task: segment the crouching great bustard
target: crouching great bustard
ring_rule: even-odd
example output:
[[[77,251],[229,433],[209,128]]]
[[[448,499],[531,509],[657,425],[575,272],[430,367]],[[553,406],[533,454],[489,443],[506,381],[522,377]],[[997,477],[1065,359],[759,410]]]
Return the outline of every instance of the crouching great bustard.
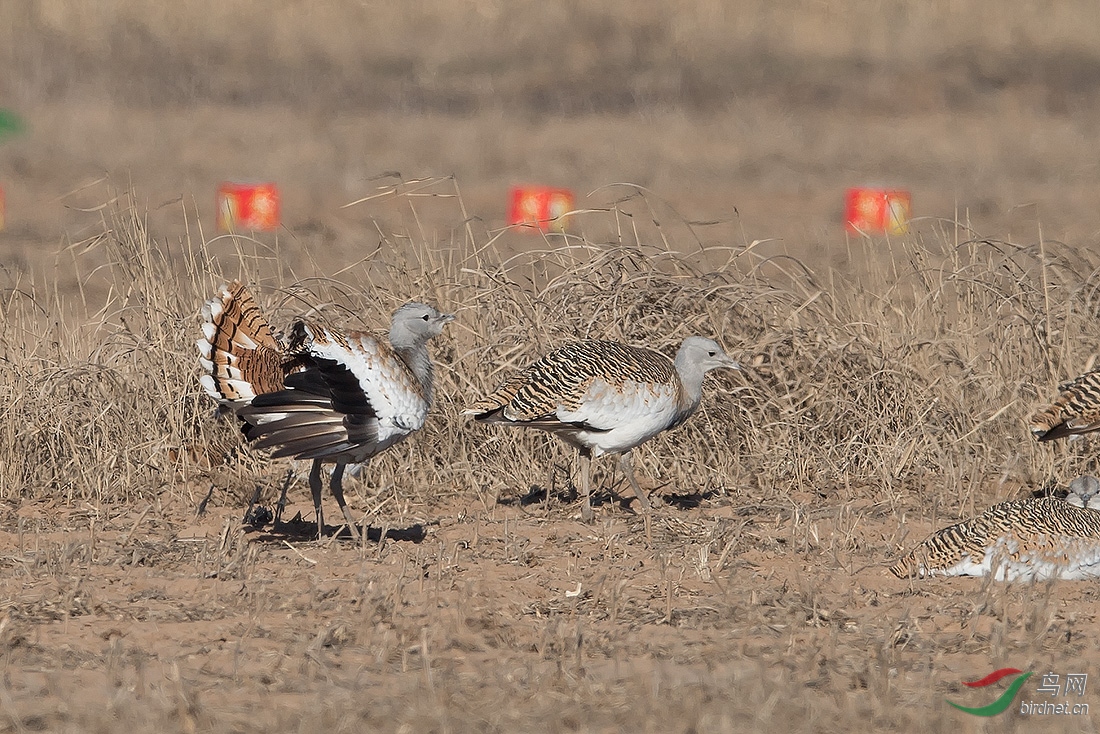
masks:
[[[593,516],[590,500],[590,467],[591,457],[618,453],[623,471],[642,507],[648,509],[651,504],[635,478],[630,451],[663,431],[684,423],[700,405],[704,374],[714,368],[740,368],[714,340],[696,336],[685,339],[673,361],[657,351],[606,341],[586,341],[569,344],[543,357],[501,385],[496,391],[464,411],[481,422],[530,427],[550,432],[579,449],[581,460],[582,519],[588,523]]]
[[[353,536],[357,531],[343,495],[342,478],[347,463],[362,463],[423,427],[433,396],[433,368],[427,345],[454,317],[422,303],[406,303],[393,314],[387,344],[362,331],[345,333],[299,320],[291,326],[289,343],[284,349],[247,288],[237,280],[222,287],[218,295],[203,306],[202,340],[197,341],[203,373],[200,381],[206,392],[245,421],[244,434],[258,448],[275,448],[271,456],[313,460],[309,479],[320,538],[323,532],[321,463],[335,462],[329,485]]]
[[[889,568],[899,579],[914,576],[992,576],[999,581],[1061,579],[1071,580],[1100,577],[1100,510],[1087,509],[1100,484],[1093,476],[1083,476],[1072,481],[1067,501],[1051,498],[1042,498],[1000,503],[974,518],[936,532]]]

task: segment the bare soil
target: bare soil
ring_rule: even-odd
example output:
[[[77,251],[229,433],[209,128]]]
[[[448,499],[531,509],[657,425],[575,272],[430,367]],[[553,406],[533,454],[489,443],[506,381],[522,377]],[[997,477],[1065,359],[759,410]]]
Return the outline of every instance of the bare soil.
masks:
[[[989,585],[973,578],[911,583],[890,577],[883,565],[897,549],[952,518],[923,518],[871,496],[824,503],[811,496],[775,505],[698,494],[692,487],[664,486],[647,536],[644,520],[603,495],[595,525],[581,525],[570,497],[518,492],[489,508],[456,495],[424,506],[390,495],[358,502],[371,530],[364,544],[346,537],[309,540],[313,525],[299,485],[285,524],[274,530],[243,527],[241,507],[214,507],[196,519],[195,503],[170,496],[142,507],[92,508],[27,501],[6,506],[0,553],[8,570],[2,582],[3,727],[23,731],[264,731],[651,731],[838,730],[857,725],[876,730],[980,730],[980,725],[946,705],[944,698],[975,706],[992,701],[960,685],[1000,667],[1067,673],[1092,672],[1100,659],[1093,630],[1098,592],[1092,584]],[[1078,731],[1089,719],[1044,719],[1053,730]],[[1001,726],[1031,729],[1028,718],[1007,714]]]
[[[617,5],[566,39],[544,31],[571,18],[575,3],[522,3],[537,21],[521,27],[505,3],[437,4],[353,4],[376,24],[344,28],[339,10],[300,16],[308,4],[281,3],[269,29],[246,37],[257,15],[250,3],[94,4],[26,1],[0,8],[0,90],[28,121],[28,134],[0,145],[0,180],[8,211],[0,239],[0,290],[6,300],[34,281],[50,280],[73,303],[108,289],[90,276],[102,256],[85,244],[103,233],[111,197],[132,186],[152,237],[183,262],[182,243],[213,239],[215,186],[226,179],[275,179],[283,192],[284,228],[256,238],[286,274],[343,273],[373,250],[470,239],[518,252],[548,246],[541,238],[503,231],[507,186],[528,181],[569,186],[595,215],[576,217],[584,242],[659,241],[684,252],[754,243],[759,255],[788,255],[846,277],[891,247],[883,240],[849,240],[840,226],[843,190],[868,183],[908,188],[915,203],[914,241],[989,237],[1026,245],[1046,238],[1088,251],[1100,234],[1095,15],[1090,3],[1018,3],[1001,13],[953,3],[745,3],[740,15],[717,3],[694,3],[677,17]],[[926,483],[763,488],[750,478],[643,481],[660,500],[649,523],[604,493],[593,526],[579,523],[574,498],[559,477],[544,506],[546,477],[498,472],[505,489],[431,484],[405,494],[371,476],[348,496],[370,531],[364,544],[345,537],[311,540],[312,509],[299,482],[284,527],[257,529],[243,523],[248,491],[259,484],[269,505],[283,475],[276,465],[218,484],[204,516],[195,513],[211,484],[171,472],[157,473],[137,503],[58,496],[39,486],[0,487],[0,730],[68,732],[328,731],[465,732],[1017,731],[1095,731],[1097,715],[1030,717],[1011,710],[986,725],[946,704],[984,705],[1004,688],[971,690],[962,685],[1000,667],[1091,676],[1083,702],[1098,702],[1097,586],[1088,582],[1006,586],[969,578],[910,583],[887,574],[888,561],[932,531],[981,509],[972,498],[1009,499],[1035,490],[996,471],[1028,462],[1004,456],[984,474],[946,465]],[[465,217],[438,186],[411,207],[409,195],[343,207],[394,183],[453,175],[461,191]],[[1076,343],[1065,364],[1084,366],[1097,345]],[[116,467],[83,467],[109,486]],[[1080,468],[1092,460],[1082,452],[1058,466]],[[875,21],[853,25],[846,8]],[[1030,683],[1016,702],[1038,698]],[[4,384],[9,406],[23,396]]]

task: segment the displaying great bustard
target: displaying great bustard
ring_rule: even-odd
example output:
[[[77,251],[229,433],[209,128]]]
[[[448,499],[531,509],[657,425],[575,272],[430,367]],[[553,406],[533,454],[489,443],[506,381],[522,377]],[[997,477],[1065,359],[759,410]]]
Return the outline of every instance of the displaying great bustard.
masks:
[[[1051,498],[1003,502],[992,507],[976,517],[936,532],[908,553],[889,569],[900,578],[915,576],[992,576],[1000,581],[1058,579],[1079,579],[1100,577],[1100,511],[1087,508],[1100,483],[1094,477],[1086,476],[1073,480],[1067,501]]]
[[[324,462],[335,462],[329,484],[352,534],[358,532],[343,495],[342,476],[348,463],[362,463],[421,428],[433,401],[433,368],[427,345],[454,317],[422,303],[406,303],[392,315],[388,344],[363,331],[345,333],[299,320],[292,325],[287,346],[281,344],[247,288],[237,280],[221,287],[218,295],[203,306],[202,338],[197,342],[203,374],[200,381],[206,392],[245,421],[244,434],[257,448],[273,448],[272,456],[314,460],[309,477],[319,536],[324,533],[321,467]]]
[[[673,361],[658,351],[606,341],[586,341],[569,344],[547,355],[504,382],[497,390],[464,411],[482,422],[534,428],[550,432],[579,449],[581,460],[582,520],[590,522],[593,516],[590,500],[590,464],[592,456],[619,454],[621,467],[641,505],[648,510],[651,504],[635,478],[630,451],[663,431],[675,427],[687,420],[700,405],[704,374],[713,368],[740,368],[714,340],[696,336],[685,339]]]

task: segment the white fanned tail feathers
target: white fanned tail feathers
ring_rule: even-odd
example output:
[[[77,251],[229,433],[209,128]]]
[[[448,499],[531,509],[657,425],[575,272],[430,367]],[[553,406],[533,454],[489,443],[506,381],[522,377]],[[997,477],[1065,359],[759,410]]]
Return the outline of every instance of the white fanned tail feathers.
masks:
[[[206,392],[223,406],[238,406],[246,404],[257,395],[280,389],[286,373],[284,347],[276,339],[272,329],[247,288],[237,280],[221,287],[217,296],[202,306],[202,338],[196,342],[203,372],[199,381]]]

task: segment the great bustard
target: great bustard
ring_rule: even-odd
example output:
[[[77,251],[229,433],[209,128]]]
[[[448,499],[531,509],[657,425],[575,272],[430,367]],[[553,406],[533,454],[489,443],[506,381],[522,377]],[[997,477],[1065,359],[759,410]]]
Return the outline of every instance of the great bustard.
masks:
[[[1100,578],[1100,512],[1053,498],[1039,498],[997,504],[976,517],[936,532],[894,564],[889,570],[899,578],[934,576],[993,576],[998,581]],[[1071,499],[1083,487],[1071,485]]]
[[[696,336],[685,339],[673,361],[658,351],[606,341],[573,342],[545,356],[504,382],[497,390],[465,411],[481,422],[530,427],[550,432],[579,449],[581,460],[582,519],[588,523],[593,516],[590,500],[590,464],[592,456],[619,454],[621,467],[642,507],[648,509],[651,504],[635,478],[630,451],[663,431],[680,425],[699,408],[704,374],[713,368],[740,368],[714,340]]]
[[[335,462],[330,481],[331,490],[353,535],[358,531],[343,496],[342,477],[348,463],[362,463],[421,428],[433,401],[433,368],[427,345],[454,317],[420,303],[406,303],[393,314],[387,344],[362,331],[345,333],[299,320],[291,326],[289,343],[284,349],[247,288],[238,280],[223,286],[217,296],[203,305],[202,339],[196,342],[203,371],[200,381],[208,394],[245,420],[244,435],[259,448],[275,448],[271,456],[313,460],[309,480],[320,538],[323,532],[321,463]]]
[[[1030,431],[1040,441],[1047,441],[1091,432],[1100,429],[1100,369],[1083,374],[1071,381],[1059,386],[1059,395],[1049,406],[1035,413],[1030,422]]]

